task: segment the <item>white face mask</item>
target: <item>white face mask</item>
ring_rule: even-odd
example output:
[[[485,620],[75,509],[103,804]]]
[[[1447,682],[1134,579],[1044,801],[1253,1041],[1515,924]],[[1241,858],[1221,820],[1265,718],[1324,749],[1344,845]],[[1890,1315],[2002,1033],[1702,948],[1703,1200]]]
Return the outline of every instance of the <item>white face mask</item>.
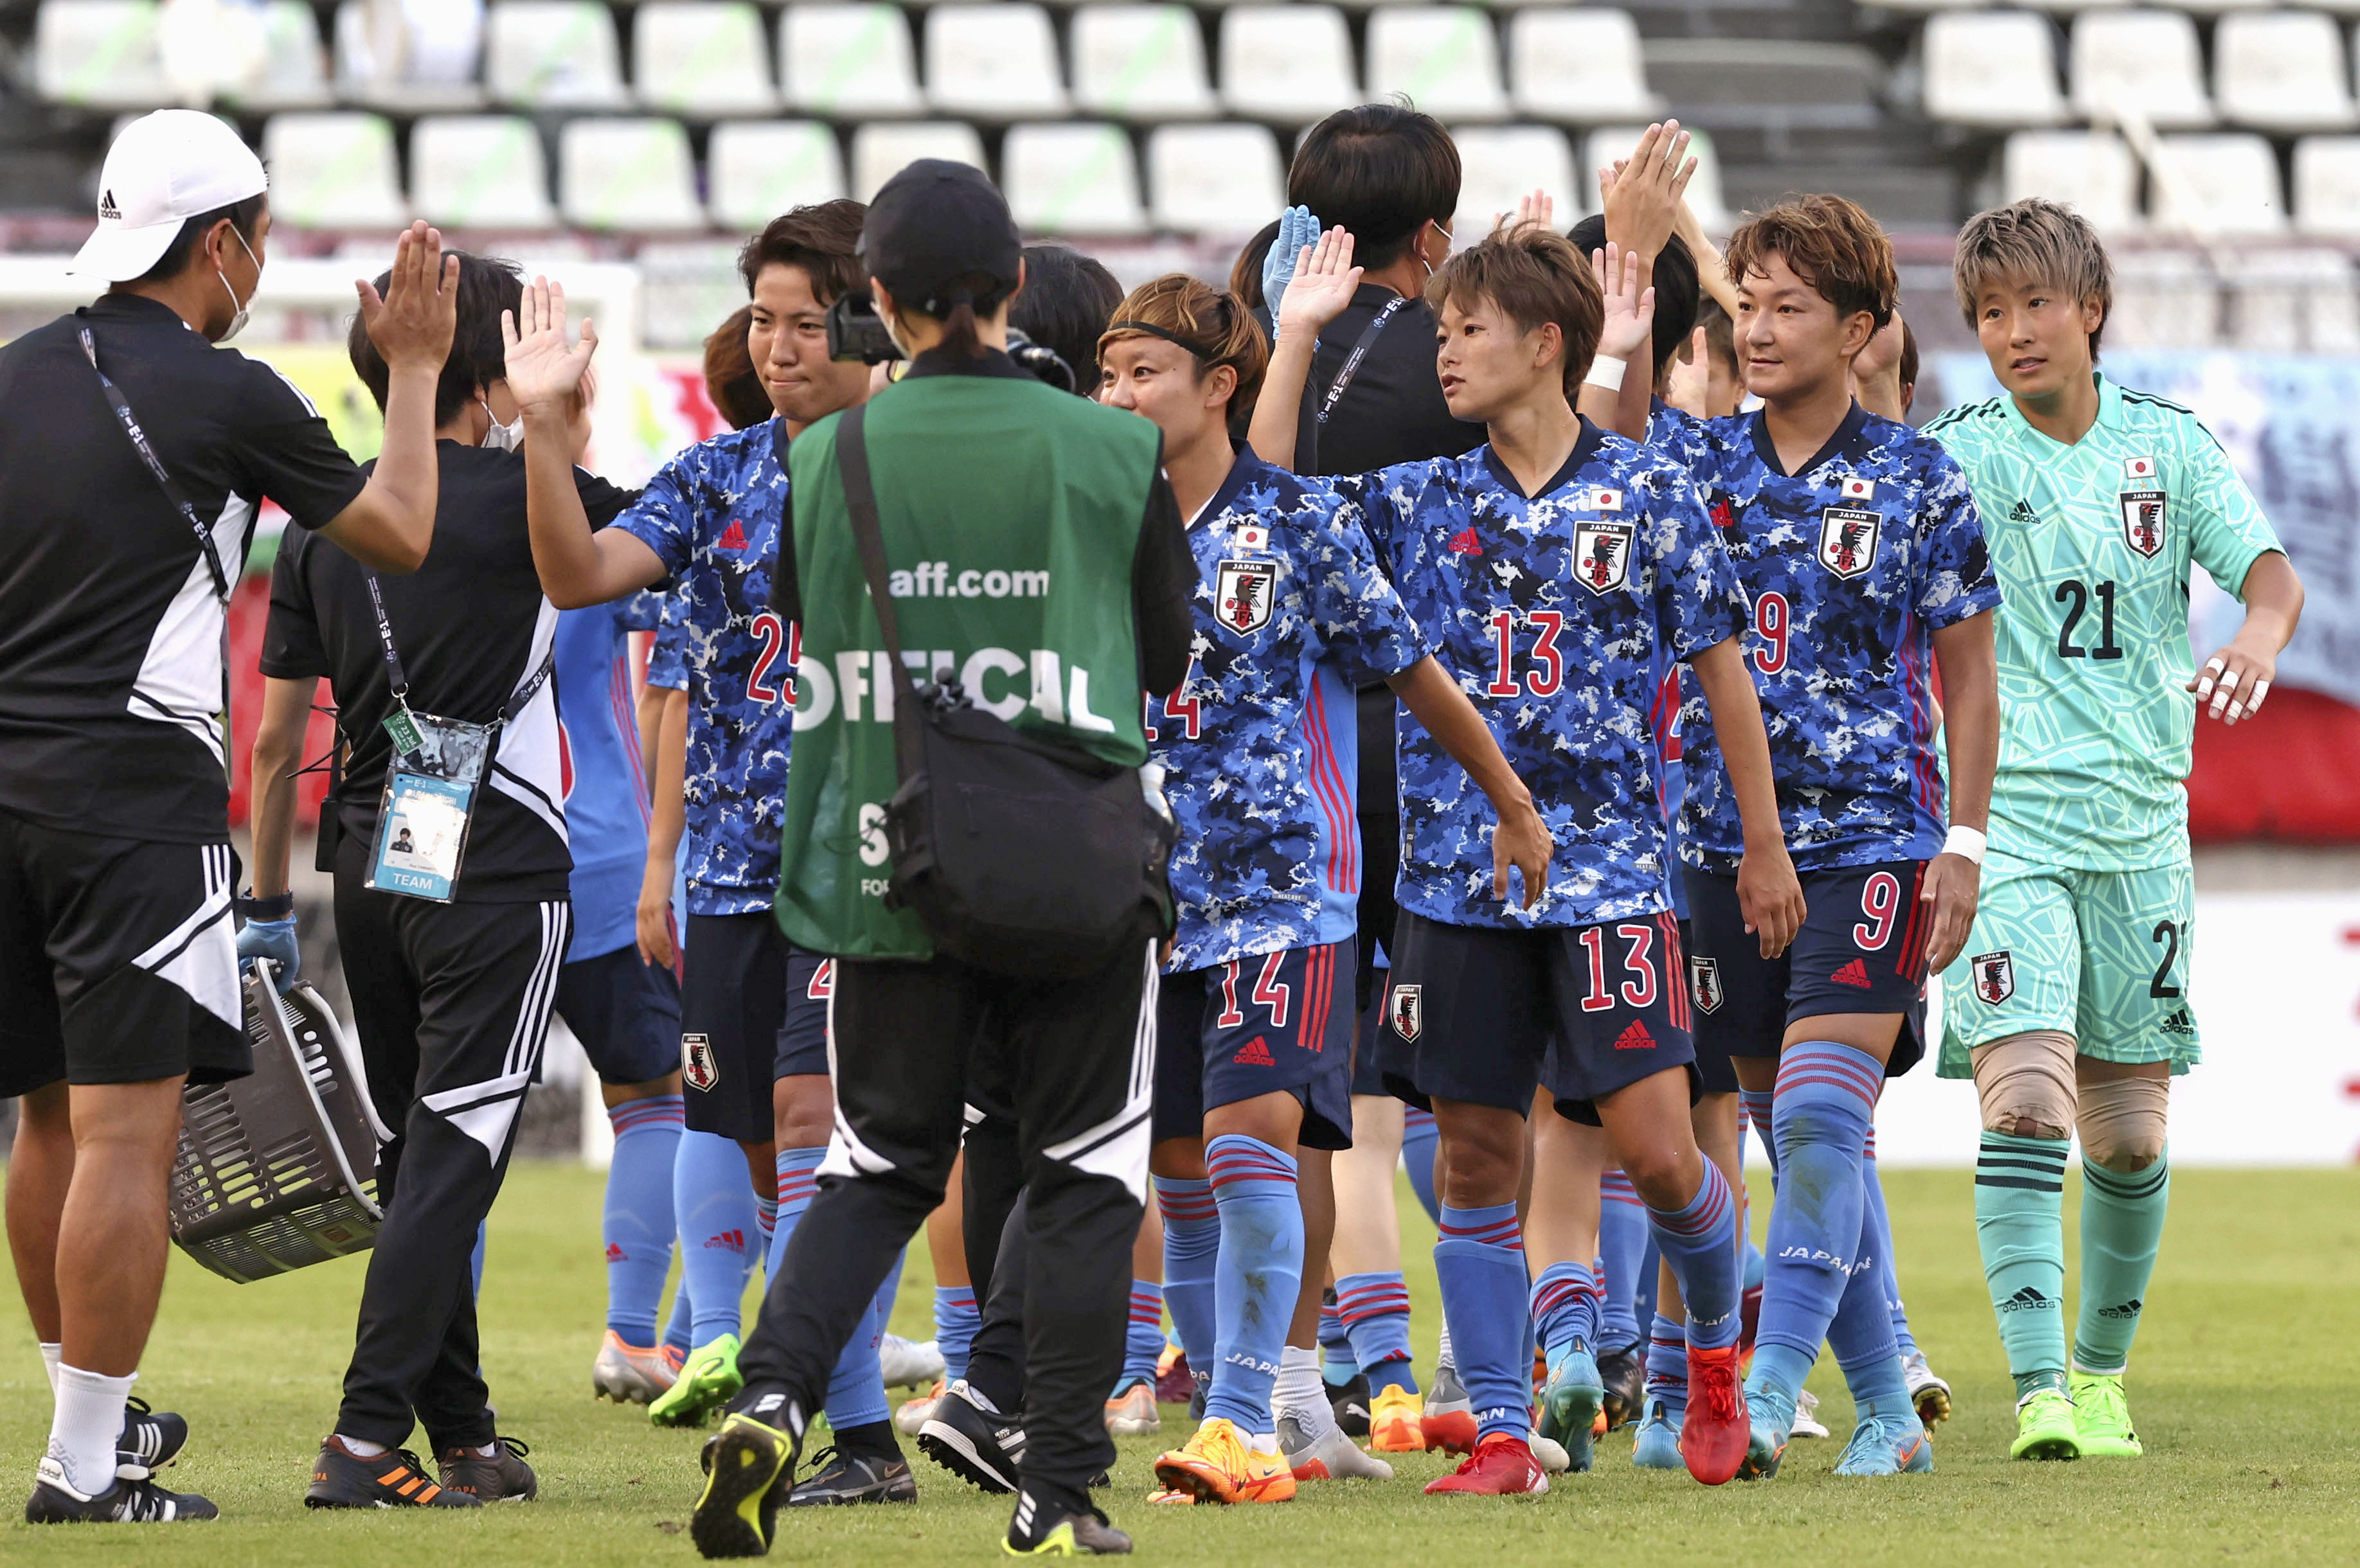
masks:
[[[517,419],[506,424],[501,423],[490,410],[487,400],[479,397],[478,402],[484,408],[488,422],[486,430],[479,445],[486,449],[503,452],[514,452],[519,449],[524,435],[520,413]]]
[[[234,289],[228,284],[225,275],[217,267],[216,273],[232,299],[235,310],[228,326],[215,342],[225,343],[237,336],[249,321],[252,295],[244,302],[239,301]],[[233,223],[231,230],[256,266],[258,278],[261,264],[253,255],[250,247]]]

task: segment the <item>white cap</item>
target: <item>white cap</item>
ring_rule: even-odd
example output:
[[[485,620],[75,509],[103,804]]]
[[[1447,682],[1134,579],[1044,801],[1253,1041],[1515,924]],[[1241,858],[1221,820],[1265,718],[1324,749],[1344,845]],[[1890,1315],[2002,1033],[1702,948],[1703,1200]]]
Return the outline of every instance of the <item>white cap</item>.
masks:
[[[138,278],[157,264],[187,219],[221,209],[266,191],[268,180],[261,161],[230,125],[211,114],[183,108],[154,112],[129,123],[113,143],[103,165],[97,210],[98,226],[73,259],[70,271],[116,283]]]

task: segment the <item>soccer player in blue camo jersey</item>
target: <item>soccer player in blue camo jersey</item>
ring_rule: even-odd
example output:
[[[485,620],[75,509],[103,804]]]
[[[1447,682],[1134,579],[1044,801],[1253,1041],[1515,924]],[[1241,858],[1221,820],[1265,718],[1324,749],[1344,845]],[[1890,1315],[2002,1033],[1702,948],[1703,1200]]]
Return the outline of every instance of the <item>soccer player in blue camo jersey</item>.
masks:
[[[1526,909],[1491,893],[1486,829],[1464,779],[1417,725],[1398,728],[1404,844],[1383,1051],[1388,1085],[1431,1102],[1444,1141],[1441,1219],[1435,1258],[1459,1367],[1477,1409],[1478,1442],[1469,1460],[1430,1492],[1539,1493],[1547,1484],[1532,1451],[1525,1275],[1515,1202],[1524,1162],[1524,1116],[1545,1083],[1563,1115],[1599,1121],[1640,1196],[1694,1314],[1688,1353],[1696,1394],[1684,1442],[1690,1472],[1710,1485],[1735,1475],[1748,1425],[1738,1374],[1737,1204],[1726,1181],[1698,1151],[1688,1113],[1695,1084],[1678,937],[1665,896],[1665,833],[1650,712],[1666,657],[1694,662],[1745,789],[1747,906],[1766,951],[1780,951],[1801,914],[1801,898],[1779,840],[1766,743],[1735,640],[1746,615],[1743,592],[1684,471],[1579,417],[1572,405],[1605,319],[1598,277],[1562,236],[1520,223],[1451,258],[1427,288],[1439,313],[1437,369],[1453,412],[1487,422],[1488,443],[1463,458],[1411,463],[1332,483],[1360,516],[1405,603],[1527,783],[1557,843],[1548,877]],[[1254,427],[1256,449],[1284,450],[1312,337],[1350,292],[1349,236],[1333,231],[1306,256],[1280,306],[1280,341]],[[1632,270],[1617,290],[1618,318],[1650,307]]]
[[[1219,1225],[1211,1325],[1187,1312],[1178,1323],[1193,1364],[1212,1369],[1202,1426],[1155,1467],[1175,1501],[1279,1502],[1294,1497],[1297,1480],[1392,1474],[1344,1438],[1315,1386],[1282,1436],[1272,1396],[1291,1321],[1302,1316],[1306,1257],[1325,1257],[1328,1236],[1307,1234],[1297,1171],[1316,1190],[1327,1173],[1309,1157],[1349,1146],[1352,1009],[1349,998],[1360,890],[1355,688],[1383,681],[1484,789],[1498,814],[1496,877],[1513,859],[1538,882],[1549,844],[1532,801],[1471,706],[1430,657],[1429,645],[1378,569],[1370,541],[1328,492],[1231,446],[1229,409],[1254,398],[1267,358],[1261,331],[1240,301],[1178,274],[1145,285],[1122,301],[1101,343],[1102,400],[1155,421],[1199,570],[1193,659],[1181,687],[1149,704],[1150,738],[1180,836],[1171,872],[1179,921],[1161,994],[1153,1162],[1160,1183],[1207,1192]]]
[[[1730,1052],[1780,1180],[1748,1398],[1754,1426],[1744,1474],[1773,1475],[1793,1430],[1797,1399],[1823,1337],[1830,1340],[1853,1395],[1858,1422],[1837,1473],[1880,1475],[1930,1469],[1933,1452],[1907,1388],[1886,1297],[1863,1169],[1872,1116],[1884,1083],[1923,1054],[1925,977],[1954,958],[1972,922],[1999,723],[1991,624],[2000,598],[1972,494],[1937,442],[1862,408],[1849,388],[1853,362],[1892,317],[1897,288],[1889,244],[1868,214],[1839,197],[1812,196],[1783,203],[1743,224],[1731,240],[1726,269],[1739,294],[1733,336],[1761,410],[1710,421],[1682,445],[1754,605],[1746,660],[1764,698],[1786,845],[1801,872],[1810,911],[1790,953],[1768,961],[1745,939],[1733,874],[1744,844],[1728,769],[1690,695],[1682,823],[1700,1035]],[[1948,837],[1932,684],[1938,665],[1947,695],[1951,789]]]
[[[614,527],[593,533],[583,512],[546,481],[531,491],[532,549],[545,590],[563,608],[602,603],[670,578],[678,602],[689,678],[684,781],[690,850],[682,1066],[688,1127],[732,1138],[744,1152],[759,1209],[782,1190],[806,1201],[834,1117],[826,1054],[825,955],[789,951],[769,911],[777,883],[781,814],[796,702],[796,630],[769,606],[787,481],[783,460],[792,432],[867,396],[869,371],[829,360],[824,321],[828,302],[859,278],[854,253],[864,208],[843,201],[794,210],[771,223],[739,256],[752,300],[748,346],[779,418],[700,443],[672,459]],[[876,1356],[895,1281],[887,1279],[866,1324],[847,1344],[828,1398],[836,1463],[794,1488],[797,1504],[914,1499],[915,1487],[894,1436]],[[658,1424],[694,1424],[738,1390],[738,1297],[727,1278],[745,1259],[723,1247],[716,1269],[692,1278],[696,1343],[672,1388],[649,1407]],[[570,398],[596,345],[587,322],[579,344],[567,344],[562,291],[537,282],[508,342],[508,369],[530,437]],[[774,1212],[778,1235],[790,1235],[802,1208],[783,1203]]]

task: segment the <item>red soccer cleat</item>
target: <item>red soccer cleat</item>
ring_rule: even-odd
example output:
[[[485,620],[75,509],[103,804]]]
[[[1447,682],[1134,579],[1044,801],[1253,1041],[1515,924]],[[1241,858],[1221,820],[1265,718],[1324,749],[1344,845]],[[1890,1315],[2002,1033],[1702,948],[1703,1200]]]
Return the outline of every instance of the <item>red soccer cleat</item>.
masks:
[[[1688,1348],[1689,1405],[1681,1432],[1680,1450],[1691,1475],[1707,1486],[1719,1486],[1735,1477],[1749,1448],[1750,1419],[1738,1372],[1739,1350],[1733,1345],[1716,1349]]]
[[[1495,1432],[1479,1442],[1472,1454],[1454,1472],[1430,1482],[1424,1490],[1430,1495],[1455,1493],[1498,1496],[1546,1494],[1549,1480],[1525,1440],[1505,1432]]]

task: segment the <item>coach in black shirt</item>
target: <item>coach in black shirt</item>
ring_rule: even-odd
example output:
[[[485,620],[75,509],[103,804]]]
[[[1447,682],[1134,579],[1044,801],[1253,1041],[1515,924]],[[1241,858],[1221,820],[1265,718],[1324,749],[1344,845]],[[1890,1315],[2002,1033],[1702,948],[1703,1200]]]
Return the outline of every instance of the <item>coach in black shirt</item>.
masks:
[[[263,499],[391,573],[410,571],[427,552],[436,502],[430,407],[453,327],[437,234],[420,223],[402,238],[385,295],[362,286],[366,328],[393,369],[384,457],[371,477],[352,464],[306,399],[267,365],[211,347],[241,327],[259,280],[270,223],[263,167],[225,124],[203,114],[168,110],[131,124],[103,165],[98,225],[74,266],[108,287],[99,301],[0,348],[0,1096],[24,1096],[9,1183],[8,1224],[19,1279],[57,1395],[51,1434],[27,1512],[33,1521],[211,1518],[211,1503],[156,1486],[147,1471],[186,1440],[179,1419],[125,1411],[158,1299],[167,1242],[167,1192],[184,1083],[249,1073],[230,927],[233,883],[223,741],[224,611]]]

